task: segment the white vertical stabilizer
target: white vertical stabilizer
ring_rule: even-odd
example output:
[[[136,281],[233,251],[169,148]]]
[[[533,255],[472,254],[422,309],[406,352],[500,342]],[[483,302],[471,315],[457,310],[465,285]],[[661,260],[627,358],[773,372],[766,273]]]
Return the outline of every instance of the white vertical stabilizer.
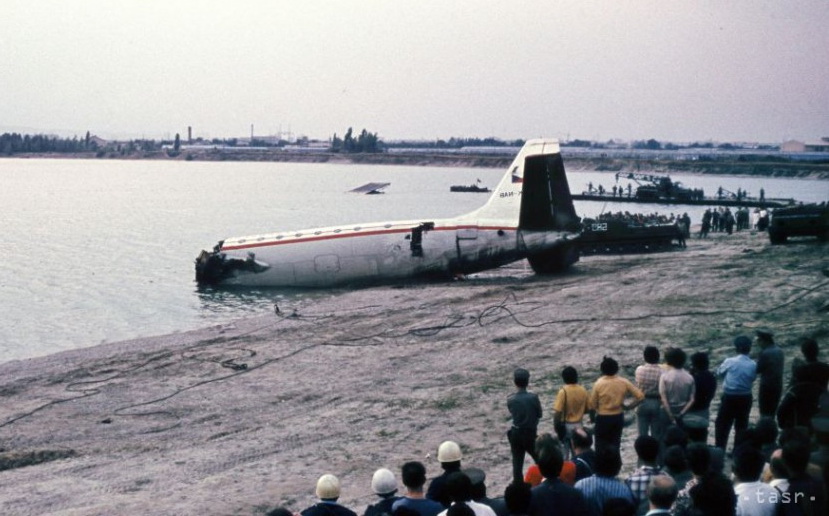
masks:
[[[520,215],[525,159],[532,156],[560,154],[560,147],[557,139],[533,139],[526,142],[516,156],[485,205],[462,218],[475,220],[479,225],[501,225],[518,226]]]

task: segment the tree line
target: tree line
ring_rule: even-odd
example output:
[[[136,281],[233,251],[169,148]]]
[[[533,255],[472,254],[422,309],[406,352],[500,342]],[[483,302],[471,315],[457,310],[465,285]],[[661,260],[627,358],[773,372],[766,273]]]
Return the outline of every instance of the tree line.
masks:
[[[381,142],[377,133],[370,133],[364,128],[356,138],[353,135],[353,129],[349,126],[343,138],[339,138],[335,132],[331,140],[331,152],[360,153],[376,153],[382,151]]]
[[[21,153],[47,153],[51,152],[62,153],[72,153],[93,151],[97,150],[97,144],[91,140],[89,133],[87,133],[85,138],[80,139],[76,136],[72,138],[60,138],[55,136],[37,135],[24,135],[17,133],[5,133],[0,136],[0,154],[9,155]]]

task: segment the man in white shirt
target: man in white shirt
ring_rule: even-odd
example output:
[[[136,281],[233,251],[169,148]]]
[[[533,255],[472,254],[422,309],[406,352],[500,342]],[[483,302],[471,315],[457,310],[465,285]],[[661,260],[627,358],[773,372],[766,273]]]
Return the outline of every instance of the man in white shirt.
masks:
[[[482,503],[472,501],[472,483],[470,478],[463,472],[453,472],[447,478],[446,489],[452,501],[452,505],[457,504],[465,504],[473,510],[476,516],[496,516],[494,510],[490,507]],[[438,516],[447,516],[448,509],[438,514]]]
[[[765,459],[762,453],[751,445],[745,445],[739,447],[735,452],[734,458],[733,471],[737,482],[734,488],[737,497],[736,512],[737,516],[775,516],[781,494],[773,487],[759,480],[765,464]]]

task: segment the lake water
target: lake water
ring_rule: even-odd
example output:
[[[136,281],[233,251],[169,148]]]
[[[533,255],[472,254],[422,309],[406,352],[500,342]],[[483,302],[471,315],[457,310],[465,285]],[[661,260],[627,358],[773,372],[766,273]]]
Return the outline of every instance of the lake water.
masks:
[[[326,291],[228,290],[198,289],[194,281],[194,260],[201,249],[209,249],[224,237],[369,221],[443,218],[468,212],[486,202],[487,194],[449,193],[449,185],[480,183],[494,188],[505,171],[496,169],[273,163],[1,159],[0,213],[4,242],[0,268],[0,362],[31,357],[107,342],[193,329],[273,310],[273,303],[330,294]],[[685,185],[712,193],[720,186],[732,191],[741,188],[756,196],[762,186],[767,197],[791,197],[808,203],[829,199],[829,181],[671,175]],[[689,213],[696,225],[704,208],[613,203],[576,202],[577,213],[592,217],[603,211]],[[588,182],[610,188],[615,184],[614,173],[568,172],[572,192],[586,191]],[[390,182],[385,195],[358,195],[347,191],[368,182]]]

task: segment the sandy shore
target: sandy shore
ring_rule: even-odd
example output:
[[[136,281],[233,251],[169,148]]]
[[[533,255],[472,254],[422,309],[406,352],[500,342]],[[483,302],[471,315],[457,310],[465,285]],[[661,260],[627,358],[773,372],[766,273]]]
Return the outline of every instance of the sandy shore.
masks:
[[[298,511],[313,502],[314,480],[327,471],[341,477],[344,503],[360,512],[373,499],[369,487],[372,472],[381,465],[396,471],[407,460],[424,460],[431,476],[440,472],[434,455],[439,442],[451,438],[462,444],[465,464],[486,470],[490,493],[502,493],[510,478],[505,397],[512,391],[511,372],[518,365],[532,371],[531,389],[540,394],[546,411],[542,430],[552,431],[550,407],[563,365],[576,365],[588,386],[596,377],[602,355],[615,355],[630,379],[645,344],[712,350],[714,364],[730,354],[732,338],[762,325],[773,329],[791,359],[798,351],[788,342],[804,333],[815,337],[828,348],[829,248],[812,240],[771,247],[765,235],[744,234],[689,241],[687,250],[647,255],[585,257],[565,276],[535,277],[524,261],[452,284],[406,285],[338,292],[320,300],[281,309],[282,313],[242,320],[220,327],[100,346],[0,365],[0,464],[0,505],[4,514],[96,515],[101,514],[262,514],[280,503]],[[634,427],[627,427],[623,446],[630,470]]]

